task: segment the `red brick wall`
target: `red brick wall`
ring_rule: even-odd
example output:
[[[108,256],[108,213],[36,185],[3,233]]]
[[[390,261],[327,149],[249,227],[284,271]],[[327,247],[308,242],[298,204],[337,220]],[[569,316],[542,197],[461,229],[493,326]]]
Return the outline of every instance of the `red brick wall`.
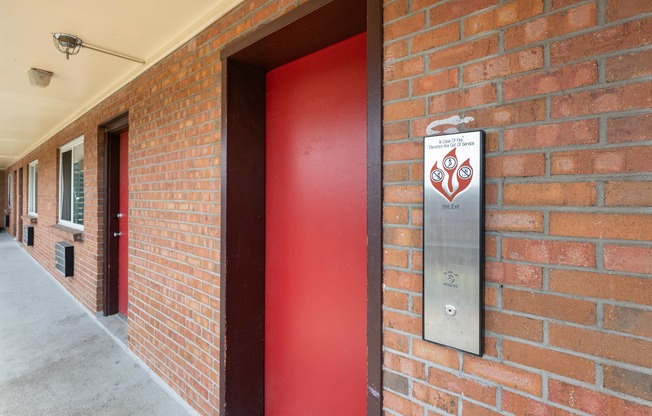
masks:
[[[386,0],[385,4],[384,169],[384,309],[385,411],[387,415],[482,414],[561,414],[579,411],[594,414],[643,414],[651,411],[652,303],[652,222],[649,209],[652,198],[649,132],[652,126],[649,1],[501,0]],[[304,1],[250,0],[241,5],[8,169],[8,173],[39,159],[39,213],[34,245],[27,250],[91,311],[102,310],[104,140],[97,127],[125,111],[130,111],[130,348],[201,414],[219,413],[220,128],[220,50],[226,42],[289,10]],[[481,359],[422,341],[422,139],[430,122],[454,116],[474,119],[459,129],[486,129],[486,355]],[[58,198],[58,147],[85,134],[85,241],[75,243],[75,278],[61,278],[53,269],[54,243],[72,236],[55,229]]]
[[[185,399],[204,414],[214,413],[218,406],[219,354],[219,246],[220,226],[219,109],[220,97],[219,56],[211,38],[217,34],[213,30],[187,44],[133,83],[135,105],[130,115],[130,287],[130,347]]]
[[[21,242],[22,234],[22,216],[27,214],[28,206],[28,197],[29,163],[38,159],[38,220],[34,227],[34,246],[24,247],[32,255],[68,290],[85,306],[93,312],[101,310],[102,280],[100,242],[101,201],[98,186],[98,124],[82,118],[64,129],[7,170],[17,174],[21,167],[23,179],[22,192],[12,205],[12,223],[16,223],[15,235]],[[59,241],[73,242],[72,234],[52,228],[57,222],[58,214],[58,173],[59,147],[83,134],[85,138],[84,142],[85,156],[85,222],[82,242],[75,242],[75,256],[74,277],[64,279],[54,268],[54,255],[55,243]]]
[[[577,410],[592,414],[650,414],[652,410],[652,331],[652,216],[649,209],[652,198],[652,135],[652,104],[651,3],[646,1],[482,0],[386,0],[385,4],[384,207],[385,273],[385,407],[391,415],[454,414],[567,414]],[[422,288],[422,139],[429,123],[453,116],[473,118],[459,129],[486,129],[486,224],[485,356],[480,358],[424,342],[421,338]]]

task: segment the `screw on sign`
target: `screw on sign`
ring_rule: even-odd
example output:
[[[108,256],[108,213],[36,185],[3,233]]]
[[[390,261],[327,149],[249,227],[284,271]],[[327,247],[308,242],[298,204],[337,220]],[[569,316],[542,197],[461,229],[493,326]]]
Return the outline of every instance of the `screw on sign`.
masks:
[[[431,185],[450,202],[453,202],[456,196],[466,189],[471,183],[473,176],[473,169],[469,158],[458,167],[458,160],[456,154],[456,147],[445,156],[442,162],[443,170],[438,167],[438,161],[433,166],[430,173]],[[457,175],[457,186],[456,188],[453,179]],[[444,184],[445,175],[449,180]]]

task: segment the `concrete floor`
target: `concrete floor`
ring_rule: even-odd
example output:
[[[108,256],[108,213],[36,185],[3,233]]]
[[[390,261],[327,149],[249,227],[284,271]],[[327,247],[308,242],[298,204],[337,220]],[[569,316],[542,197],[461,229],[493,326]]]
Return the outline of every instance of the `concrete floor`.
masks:
[[[114,338],[101,326],[100,320],[94,318],[66,293],[64,289],[3,230],[0,234],[0,416],[75,416],[79,415],[126,416],[136,415],[151,416],[166,416],[197,415],[186,404],[169,394],[169,388],[164,388],[116,341],[121,335]]]

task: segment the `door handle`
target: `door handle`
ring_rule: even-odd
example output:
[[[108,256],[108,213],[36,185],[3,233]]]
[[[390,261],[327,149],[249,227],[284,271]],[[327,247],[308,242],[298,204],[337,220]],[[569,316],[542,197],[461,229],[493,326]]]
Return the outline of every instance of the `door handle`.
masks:
[[[117,213],[116,216],[118,218],[123,218],[123,213]]]
[[[114,232],[113,235],[115,237],[120,237],[122,234],[122,232]]]

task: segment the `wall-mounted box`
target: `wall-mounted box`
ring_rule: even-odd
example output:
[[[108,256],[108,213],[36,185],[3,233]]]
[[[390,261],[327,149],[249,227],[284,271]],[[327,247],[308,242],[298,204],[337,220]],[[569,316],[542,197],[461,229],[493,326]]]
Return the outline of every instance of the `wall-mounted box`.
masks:
[[[29,246],[33,246],[34,244],[34,227],[29,225],[25,225],[23,229],[23,239],[22,241],[24,245]]]
[[[56,262],[55,266],[58,272],[67,277],[73,276],[74,268],[74,246],[68,242],[63,241],[55,243],[55,250]]]
[[[424,138],[424,317],[424,339],[482,356],[482,306],[484,219],[483,212],[483,131],[471,131]]]
[[[7,213],[4,217],[4,227],[9,227],[10,225],[10,215],[8,214]]]

